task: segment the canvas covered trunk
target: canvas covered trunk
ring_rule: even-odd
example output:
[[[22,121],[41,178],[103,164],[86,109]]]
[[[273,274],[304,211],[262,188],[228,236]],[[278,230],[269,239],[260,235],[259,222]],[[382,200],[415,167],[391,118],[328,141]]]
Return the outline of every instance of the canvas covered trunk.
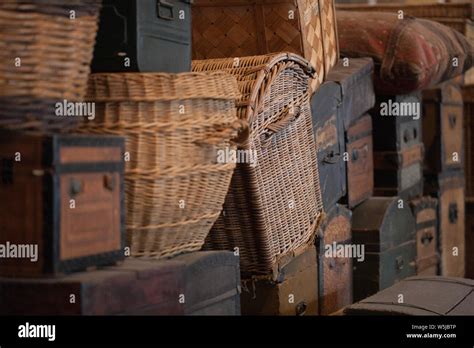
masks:
[[[352,217],[352,212],[343,206],[337,204],[327,213],[326,218],[319,230],[317,242],[318,250],[318,257],[319,313],[322,315],[329,315],[352,303],[353,294],[352,277],[353,259],[355,255],[346,255],[344,250],[353,245],[352,244],[351,221]]]
[[[50,136],[32,135],[24,135],[17,133],[3,133],[0,138],[0,195],[2,200],[7,203],[0,211],[0,243],[7,254],[0,264],[0,276],[27,277],[65,273],[86,269],[87,267],[111,264],[124,258],[125,235],[123,198],[124,194],[124,164],[123,159],[124,139],[120,137],[103,136],[54,135]],[[30,250],[20,258],[19,249]]]
[[[462,94],[459,85],[452,83],[445,83],[428,90],[423,90],[423,116],[422,120],[423,132],[423,141],[425,149],[424,170],[426,174],[433,175],[448,170],[462,169],[464,164],[463,129],[463,105]]]
[[[470,200],[469,202],[466,202],[466,227],[465,232],[466,254],[466,272],[465,274],[466,278],[474,279],[474,259],[472,256],[474,252],[474,201]]]
[[[370,115],[367,114],[354,122],[352,126],[347,130],[345,137],[346,142],[347,164],[347,196],[345,199],[349,208],[353,208],[373,195],[374,189],[374,164],[373,151],[372,128],[372,120]]]
[[[183,254],[173,259],[173,261],[184,263],[184,292],[184,302],[183,306],[185,315],[197,315],[201,316],[206,315],[220,315],[231,316],[240,315],[240,295],[241,291],[239,259],[234,253],[225,251],[199,251],[191,253]]]
[[[290,316],[318,315],[318,272],[316,250],[314,246],[310,246],[289,263],[280,267],[278,274],[275,280],[263,279],[248,279],[243,281],[243,289],[241,297],[242,309],[242,315],[249,315],[254,316],[258,315],[273,316],[279,315]]]
[[[228,58],[251,56],[281,52],[292,52],[304,57],[316,68],[316,76],[311,83],[311,88],[314,92],[322,82],[329,71],[336,63],[339,57],[336,22],[334,6],[334,0],[196,0],[193,6],[193,59]]]
[[[464,151],[465,155],[466,197],[474,199],[474,120],[472,116],[474,113],[474,84],[469,86],[463,86],[462,90],[464,106],[464,117],[463,121],[464,129]]]
[[[92,64],[92,71],[97,72],[166,72],[171,73],[188,72],[191,68],[191,0],[176,0],[172,1],[156,0],[104,0],[101,12],[99,29],[96,42]]]
[[[237,78],[242,97],[237,106],[238,116],[249,123],[248,132],[241,134],[239,154],[247,154],[249,160],[238,163],[221,213],[206,240],[205,249],[239,251],[243,279],[254,275],[273,276],[278,272],[277,265],[290,261],[294,255],[314,242],[315,232],[322,214],[322,205],[315,143],[312,126],[309,93],[309,80],[314,70],[308,62],[297,55],[283,53],[237,59],[221,59],[193,61],[193,71],[204,71],[225,70]]]
[[[0,278],[0,315],[36,316],[45,315],[85,315],[89,316],[120,315],[184,315],[184,307],[180,302],[180,295],[184,293],[184,282],[183,275],[185,271],[183,263],[170,260],[154,262],[134,259],[127,259],[123,264],[94,271],[75,273],[64,277],[41,279],[21,278],[17,279],[5,278]]]
[[[364,260],[360,262],[354,262],[354,300],[358,301],[382,290],[405,278],[416,274],[416,253],[415,230],[415,220],[412,214],[408,203],[398,197],[372,197],[354,209],[352,223],[352,244],[364,246]]]
[[[418,277],[413,277],[403,280],[389,288],[348,307],[344,310],[344,314],[349,315],[406,315],[427,316],[438,315],[442,316],[451,315],[455,316],[474,315],[474,281],[466,279],[458,278],[423,276]]]
[[[344,128],[347,131],[352,124],[363,115],[369,111],[375,104],[375,95],[373,83],[374,64],[372,58],[351,58],[341,60],[329,74],[327,80],[336,82],[340,85],[342,97],[341,109]]]
[[[316,93],[312,96],[311,103],[311,109],[313,128],[318,151],[317,155],[320,184],[324,210],[329,210],[342,197],[346,194],[346,164],[344,160],[345,147],[343,121],[339,106],[342,97],[340,87],[337,83],[328,81],[322,84]]]
[[[437,199],[427,196],[426,196],[410,201],[410,205],[416,221],[416,236],[417,256],[416,263],[417,275],[437,275],[438,273],[439,258],[438,247],[438,220],[437,215],[438,203]]]

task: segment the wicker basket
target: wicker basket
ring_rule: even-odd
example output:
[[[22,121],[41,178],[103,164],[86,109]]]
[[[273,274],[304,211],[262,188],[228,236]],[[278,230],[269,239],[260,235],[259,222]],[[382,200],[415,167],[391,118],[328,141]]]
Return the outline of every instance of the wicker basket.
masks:
[[[334,5],[334,0],[274,0],[270,1],[250,0],[195,0],[193,7],[193,59],[202,59],[250,56],[278,52],[291,52],[304,56],[316,69],[316,78],[311,81],[311,88],[314,92],[322,82],[330,69],[336,64],[339,56]]]
[[[464,18],[474,20],[474,5],[472,1],[466,0],[466,3],[420,4],[380,4],[376,5],[360,4],[338,4],[336,9],[344,10],[365,11],[388,12],[398,13],[401,9],[405,15],[422,18]]]
[[[238,164],[224,205],[224,209],[208,237],[205,248],[234,250],[238,246],[243,277],[275,275],[275,265],[282,265],[294,255],[313,243],[314,235],[322,214],[322,205],[316,156],[316,147],[313,134],[308,91],[308,83],[314,70],[305,59],[290,53],[231,59],[221,59],[193,61],[193,71],[224,70],[236,76],[243,96],[237,107],[239,118],[249,122],[248,139],[239,149],[249,157],[252,153],[256,154],[257,161]]]
[[[210,228],[220,214],[236,163],[218,162],[218,151],[237,148],[231,140],[236,137],[243,123],[236,118],[235,101],[240,97],[235,78],[223,72],[213,73],[157,74],[124,73],[91,75],[88,95],[96,104],[96,117],[94,121],[87,122],[81,132],[100,134],[123,135],[126,139],[126,219],[128,240],[132,256],[161,258],[201,249]]]
[[[2,128],[22,130],[21,123],[25,129],[35,128],[37,123],[42,130],[53,125],[55,103],[66,100],[73,102],[82,100],[85,94],[97,27],[97,23],[101,0],[74,0],[67,3],[51,0],[7,0],[0,3],[0,59],[2,63],[0,70],[0,98],[11,98],[0,114],[0,123]],[[55,119],[63,125],[55,128],[66,130],[73,120]],[[24,113],[23,110],[34,111]],[[77,117],[75,121],[82,120]]]

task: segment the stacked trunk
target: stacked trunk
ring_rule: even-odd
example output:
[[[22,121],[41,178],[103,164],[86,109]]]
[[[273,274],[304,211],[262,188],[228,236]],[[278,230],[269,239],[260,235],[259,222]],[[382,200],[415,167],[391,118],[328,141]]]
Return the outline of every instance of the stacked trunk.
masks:
[[[373,190],[372,121],[366,113],[374,106],[375,98],[372,81],[373,63],[370,58],[343,60],[331,71],[326,82],[322,84],[311,100],[313,127],[318,149],[317,160],[324,208],[326,217],[318,232],[316,243],[318,251],[319,281],[319,313],[327,316],[352,302],[352,264],[354,255],[348,255],[347,251],[352,250],[351,211],[347,208],[353,208],[372,196]],[[347,206],[337,204],[338,200]]]
[[[423,145],[421,139],[421,100],[417,94],[378,97],[375,108],[371,110],[374,128],[374,168],[375,194],[379,196],[399,196],[406,200],[417,197],[422,194],[423,181],[422,177]]]
[[[465,273],[465,216],[464,181],[463,113],[462,94],[459,86],[453,80],[439,85],[434,88],[423,91],[423,140],[426,151],[424,165],[425,183],[425,193],[435,197],[439,200],[438,207],[438,234],[439,252],[441,256],[440,273],[444,276],[463,277]]]
[[[358,301],[376,293],[388,287],[405,278],[416,274],[416,265],[415,220],[409,207],[401,197],[373,197],[361,204],[353,211],[352,230],[352,240],[355,245],[362,245],[365,249],[364,258],[359,262],[354,262],[354,300]]]
[[[465,163],[466,205],[466,232],[465,236],[466,248],[466,277],[474,279],[474,258],[468,255],[473,255],[474,251],[474,122],[473,118],[474,110],[474,84],[463,86],[464,118],[464,145]]]

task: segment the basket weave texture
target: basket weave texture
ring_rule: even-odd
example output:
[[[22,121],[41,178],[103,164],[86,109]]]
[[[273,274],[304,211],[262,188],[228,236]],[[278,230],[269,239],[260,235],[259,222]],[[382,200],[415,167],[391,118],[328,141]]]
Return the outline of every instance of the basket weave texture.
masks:
[[[337,62],[339,55],[334,4],[334,0],[275,0],[271,1],[253,0],[195,0],[193,8],[193,59],[203,59],[250,56],[281,52],[292,52],[303,56],[315,67],[317,75],[311,82],[311,88],[314,92],[322,82],[329,71]]]
[[[92,74],[89,83],[88,97],[96,103],[96,119],[84,124],[81,132],[99,134],[122,135],[126,140],[125,168],[126,218],[127,234],[132,256],[139,257],[164,258],[201,249],[210,228],[220,214],[236,162],[218,162],[218,151],[237,148],[233,141],[244,123],[236,117],[235,101],[240,97],[235,77],[222,72],[206,73],[167,74],[157,73],[142,74],[136,73]]]
[[[239,118],[249,122],[249,130],[247,139],[238,150],[256,154],[256,162],[238,163],[224,206],[224,210],[213,227],[206,241],[205,249],[221,249],[234,250],[239,248],[242,275],[246,277],[275,275],[275,265],[282,265],[284,260],[289,260],[296,250],[301,250],[314,241],[314,234],[322,214],[322,205],[316,156],[316,146],[312,130],[308,86],[313,70],[310,64],[299,56],[289,53],[282,53],[236,59],[218,59],[193,61],[193,71],[206,71],[223,70],[236,76],[242,96],[237,108]]]
[[[85,94],[98,24],[101,0],[75,0],[68,2],[37,0],[7,0],[0,3],[0,59],[2,63],[0,70],[0,97],[2,101],[0,124],[2,128],[18,130],[48,130],[52,127],[58,130],[65,130],[76,125],[79,118],[56,118],[54,112],[55,104],[65,99],[72,102],[82,101]]]
[[[388,12],[399,13],[399,11],[403,11],[404,15],[422,18],[464,18],[474,20],[474,5],[471,1],[467,0],[463,3],[423,4],[380,4],[376,5],[360,4],[338,4],[336,9],[345,10],[363,11]]]

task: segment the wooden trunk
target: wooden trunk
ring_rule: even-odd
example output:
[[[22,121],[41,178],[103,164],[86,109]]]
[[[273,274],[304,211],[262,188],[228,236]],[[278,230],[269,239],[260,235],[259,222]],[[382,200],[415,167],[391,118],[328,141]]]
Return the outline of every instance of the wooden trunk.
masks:
[[[54,279],[20,279],[0,278],[0,315],[22,315],[26,316],[39,315],[184,315],[184,306],[180,302],[180,295],[185,294],[183,279],[184,269],[184,263],[172,261],[144,261],[136,259],[127,259],[122,265],[104,268],[100,270],[78,273]]]
[[[317,155],[320,185],[324,208],[328,209],[334,205],[338,200],[346,194],[346,165],[344,161],[343,154],[345,150],[344,135],[344,130],[342,120],[342,114],[338,113],[338,108],[341,98],[341,90],[338,84],[333,82],[325,82],[313,96],[311,102],[311,107],[314,133],[318,152]]]
[[[199,251],[196,252],[184,254],[173,259],[172,261],[183,262],[185,266],[184,277],[184,295],[185,293],[184,312],[187,315],[240,315],[240,297],[241,289],[239,259],[234,253],[226,251]]]
[[[92,67],[93,72],[165,72],[172,73],[187,72],[191,70],[191,0],[158,1],[150,0],[104,0],[100,18],[100,24],[97,36]],[[128,66],[124,59],[128,58]]]
[[[346,66],[345,59],[339,62],[337,66],[329,73],[327,80],[336,82],[341,86],[342,94],[342,102],[341,106],[343,117],[344,127],[346,131],[359,118],[371,109],[375,104],[375,95],[372,78],[374,66],[373,62],[371,58],[352,58],[348,59],[349,66]]]
[[[243,290],[241,296],[242,315],[283,315],[287,316],[318,315],[318,290],[317,259],[315,246],[311,246],[304,252],[280,269],[277,280],[273,281],[265,279],[252,279],[243,281]]]
[[[462,90],[463,95],[464,109],[464,142],[465,164],[466,186],[466,197],[470,198],[474,198],[474,117],[473,119],[474,111],[474,85],[470,86],[464,86]]]
[[[44,136],[10,134],[3,134],[0,138],[0,197],[2,197],[2,206],[0,210],[0,244],[7,255],[0,265],[0,276],[26,277],[71,272],[93,266],[112,264],[124,257],[123,159],[124,140],[120,137],[60,135]],[[16,248],[18,250],[26,245],[37,247],[38,255],[37,261],[31,263],[31,258],[16,258],[7,256]]]
[[[412,315],[416,316],[437,315],[452,315],[456,316],[474,315],[474,281],[466,279],[428,276],[422,276],[420,277],[412,277],[404,280],[358,303],[351,305],[344,310],[344,314],[349,315]]]
[[[437,250],[437,244],[438,224],[437,215],[438,203],[436,198],[426,196],[410,201],[410,205],[416,221],[416,235],[417,257],[416,262],[417,268],[417,275],[438,275],[439,254]]]
[[[436,174],[446,170],[457,169],[461,169],[463,165],[463,105],[462,94],[459,86],[453,83],[444,83],[434,88],[423,91],[423,141],[425,149],[424,171],[428,174]]]
[[[349,208],[353,208],[373,195],[374,187],[374,171],[373,154],[372,131],[372,121],[370,115],[365,115],[354,123],[347,131],[345,136],[346,142],[346,152],[348,157],[347,166],[347,196],[344,201],[347,202]]]
[[[328,315],[352,303],[353,292],[352,281],[352,258],[348,255],[339,255],[334,253],[338,245],[348,246],[352,243],[351,224],[352,212],[343,206],[339,205],[335,205],[328,213],[325,221],[319,230],[319,237],[317,241],[318,250],[319,286],[319,313],[322,315]]]
[[[423,193],[423,145],[419,144],[400,151],[384,151],[374,152],[374,188],[375,195],[384,196],[392,196],[397,195],[407,200],[419,196]]]
[[[370,112],[373,118],[374,152],[385,151],[401,151],[412,147],[421,143],[422,140],[421,123],[422,114],[421,101],[419,94],[415,94],[378,97],[375,106]],[[403,116],[395,116],[396,112],[405,114]],[[384,111],[388,111],[391,115],[385,115]],[[419,110],[419,114],[414,113]]]
[[[352,223],[352,242],[356,245],[363,245],[365,249],[365,259],[361,262],[354,261],[354,300],[358,301],[392,285],[396,282],[416,274],[415,220],[407,203],[398,197],[372,197],[354,209]]]
[[[465,249],[466,255],[466,278],[474,279],[474,201],[469,201],[471,202],[466,202],[465,208],[466,220],[465,240],[466,246],[465,244],[466,251]]]
[[[439,176],[439,192],[438,196],[439,202],[439,241],[441,257],[441,275],[452,277],[464,277],[465,273],[465,260],[466,256],[465,249],[465,207],[464,184],[464,176],[462,172],[453,172],[444,174]],[[472,258],[472,255],[467,256]]]

